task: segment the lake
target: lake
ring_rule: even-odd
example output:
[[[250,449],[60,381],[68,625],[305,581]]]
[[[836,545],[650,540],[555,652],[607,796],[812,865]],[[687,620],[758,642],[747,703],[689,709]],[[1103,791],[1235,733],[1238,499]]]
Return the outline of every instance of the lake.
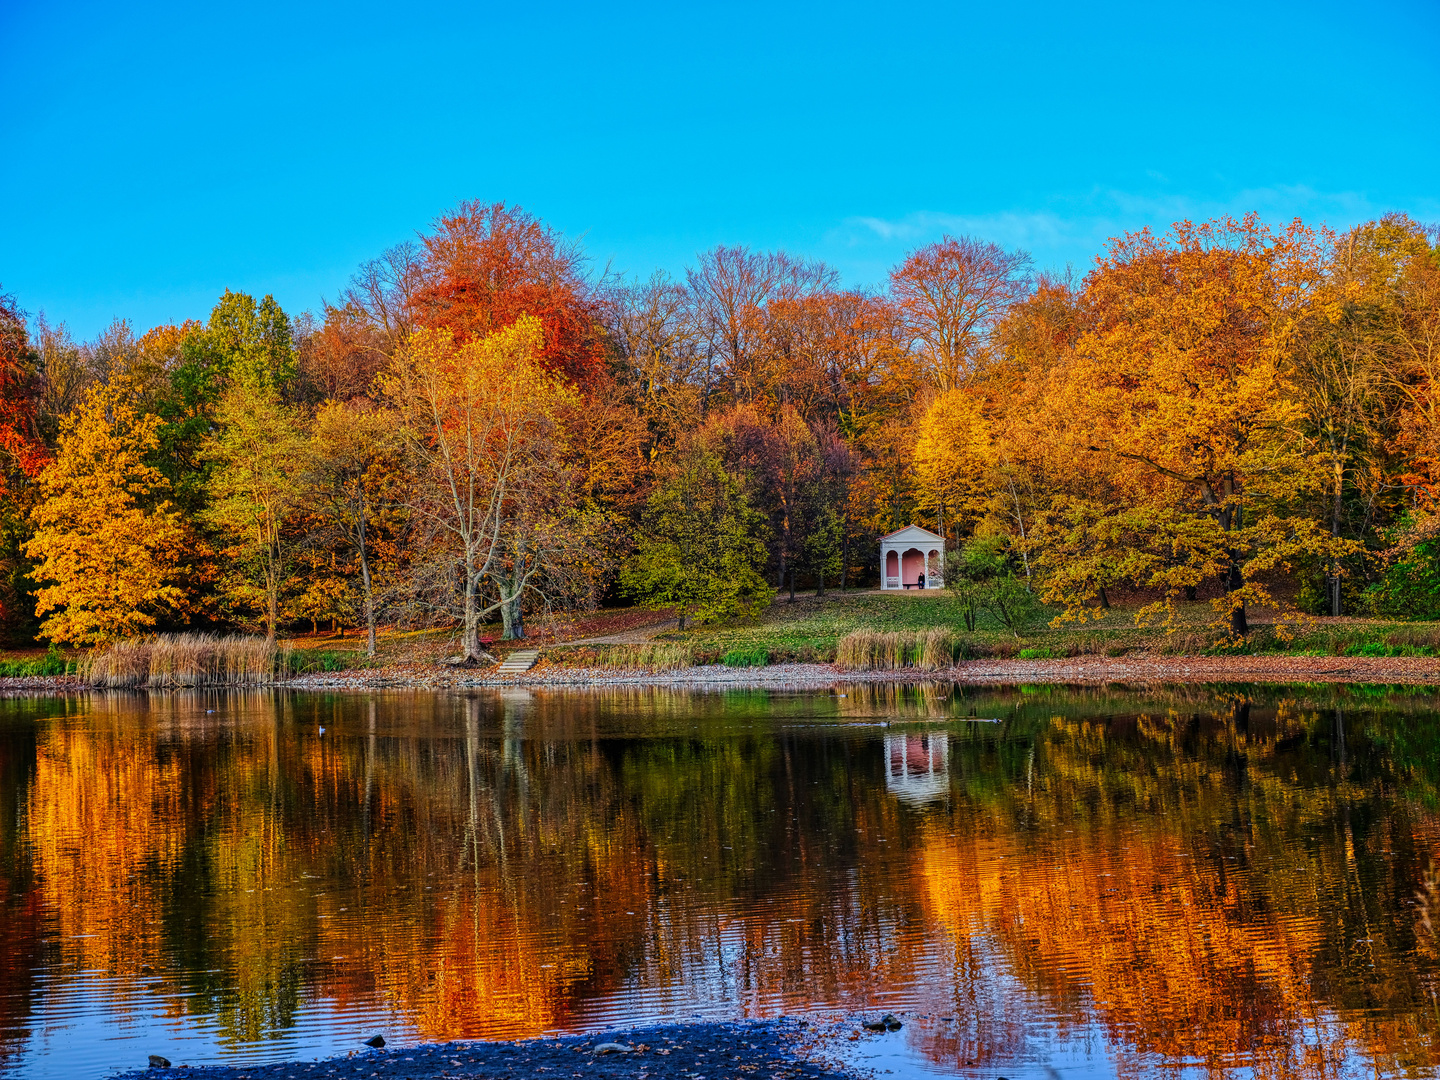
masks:
[[[349,1052],[375,1032],[393,1042],[509,1038],[673,1019],[906,1011],[912,1020],[877,1067],[959,1076],[1210,1074],[1233,1069],[1260,1076],[1431,1074],[1439,1057],[1440,899],[1430,861],[1440,845],[1440,705],[1417,688],[1197,686],[1144,690],[1049,687],[855,687],[836,693],[640,690],[331,695],[282,692],[104,695],[0,700],[0,1077],[101,1077],[160,1053],[179,1064],[263,1062]]]

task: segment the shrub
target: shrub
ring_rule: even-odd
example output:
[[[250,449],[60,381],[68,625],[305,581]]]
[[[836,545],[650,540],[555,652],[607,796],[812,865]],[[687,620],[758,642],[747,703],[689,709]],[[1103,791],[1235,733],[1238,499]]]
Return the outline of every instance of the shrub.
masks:
[[[294,674],[306,674],[320,672],[334,672],[347,670],[355,666],[358,654],[347,651],[343,652],[330,650],[298,651],[290,653],[289,671]]]
[[[752,647],[748,648],[732,648],[721,657],[721,664],[728,667],[763,667],[769,663],[770,657],[768,650],[764,648]]]
[[[50,677],[70,674],[77,666],[75,662],[69,660],[52,644],[43,657],[32,660],[6,661],[0,662],[0,677]]]
[[[1054,655],[1051,649],[1047,648],[1032,647],[1021,649],[1018,654],[1018,659],[1052,659]]]
[[[1420,620],[1440,620],[1440,541],[1427,541],[1416,545],[1406,556],[1389,567],[1384,577],[1366,590],[1365,598],[1372,613],[1381,617]]]

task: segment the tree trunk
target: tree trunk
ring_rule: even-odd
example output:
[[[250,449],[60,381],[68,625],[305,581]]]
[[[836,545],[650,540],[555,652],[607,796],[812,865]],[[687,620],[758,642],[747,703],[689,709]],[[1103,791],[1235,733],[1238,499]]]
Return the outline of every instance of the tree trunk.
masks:
[[[789,573],[789,602],[793,603],[795,599],[796,585],[796,569],[792,566]]]
[[[1099,586],[1099,600],[1102,609],[1109,610],[1111,606],[1104,586]]]
[[[376,654],[377,645],[376,618],[372,584],[368,561],[365,525],[365,509],[362,501],[358,522],[358,551],[360,562],[363,596],[363,605],[367,637],[367,657],[373,658]]]
[[[1185,588],[1185,598],[1187,602],[1196,602],[1198,599],[1198,591],[1196,586],[1192,585],[1187,585]]]
[[[1340,529],[1340,521],[1343,503],[1343,481],[1344,469],[1343,462],[1337,459],[1335,466],[1335,487],[1332,514],[1332,536],[1338,538]],[[1327,583],[1331,601],[1331,615],[1337,617],[1341,615],[1341,584],[1338,564],[1332,561]]]
[[[361,562],[363,597],[363,606],[367,637],[367,656],[372,658],[376,655],[377,645],[377,633],[374,601],[368,563],[362,550]]]
[[[497,575],[501,596],[501,609],[504,640],[518,640],[524,637],[523,614],[521,604],[525,574],[525,546],[523,541],[517,539],[514,553],[514,558],[510,580],[506,581],[503,573]]]
[[[478,576],[471,568],[467,559],[465,570],[464,624],[463,641],[463,652],[466,660],[478,660],[480,651],[478,630],[479,622],[477,600],[477,582]]]
[[[1248,635],[1248,625],[1245,606],[1243,602],[1232,607],[1231,614],[1231,633],[1239,637],[1244,637]],[[1233,593],[1244,587],[1244,581],[1238,565],[1232,563],[1227,581],[1226,589],[1227,593]]]
[[[842,593],[847,590],[848,567],[849,559],[848,555],[849,543],[848,513],[842,533],[842,564],[840,574],[840,582],[839,586]]]

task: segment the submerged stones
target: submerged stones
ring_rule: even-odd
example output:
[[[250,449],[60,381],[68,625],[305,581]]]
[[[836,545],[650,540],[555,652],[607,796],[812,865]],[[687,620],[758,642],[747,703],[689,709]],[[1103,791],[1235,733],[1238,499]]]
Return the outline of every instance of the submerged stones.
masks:
[[[900,1030],[904,1024],[892,1014],[887,1014],[878,1019],[863,1021],[861,1025],[865,1030],[874,1031],[893,1031]]]
[[[365,1041],[365,1045],[376,1048],[380,1048],[386,1045],[385,1039],[380,1035],[378,1034]]]
[[[167,1069],[171,1067],[171,1062],[166,1058],[160,1055],[154,1054],[148,1055],[148,1063],[150,1068],[165,1068]]]

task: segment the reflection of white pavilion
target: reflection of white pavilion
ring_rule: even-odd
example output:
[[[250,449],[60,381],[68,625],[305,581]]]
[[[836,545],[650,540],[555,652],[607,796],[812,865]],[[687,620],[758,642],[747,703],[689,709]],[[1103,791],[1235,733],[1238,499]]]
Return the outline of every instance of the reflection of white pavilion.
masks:
[[[887,767],[886,776],[886,789],[902,801],[917,805],[944,798],[949,792],[948,757],[948,735],[941,734],[904,735],[885,735],[884,743]]]

